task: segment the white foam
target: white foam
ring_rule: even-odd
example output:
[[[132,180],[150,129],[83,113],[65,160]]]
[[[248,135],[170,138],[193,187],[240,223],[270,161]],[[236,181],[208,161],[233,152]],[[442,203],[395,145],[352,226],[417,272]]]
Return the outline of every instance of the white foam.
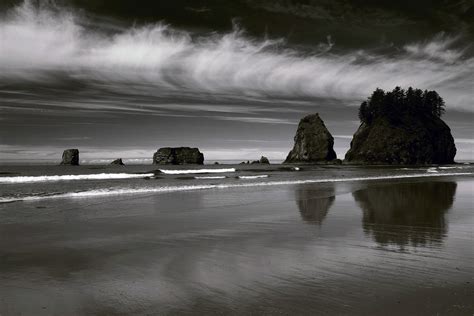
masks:
[[[17,201],[33,201],[49,199],[68,198],[80,198],[101,197],[134,194],[146,194],[181,191],[191,191],[209,189],[246,188],[245,187],[273,186],[318,183],[343,182],[400,179],[413,178],[437,177],[446,176],[473,176],[474,172],[467,172],[463,173],[445,173],[429,174],[425,173],[421,174],[391,175],[367,177],[340,178],[296,180],[275,181],[267,182],[252,182],[246,183],[195,185],[179,186],[149,187],[134,189],[129,188],[85,191],[81,192],[74,192],[55,195],[43,196],[30,196],[10,198],[0,198],[0,203],[5,203]]]
[[[225,176],[197,176],[193,178],[198,179],[203,179],[201,180],[208,179],[224,179],[227,177]]]
[[[21,183],[49,182],[60,181],[94,180],[119,179],[141,178],[154,176],[153,173],[140,174],[120,173],[102,173],[98,174],[91,174],[69,175],[63,175],[41,176],[26,176],[4,177],[0,177],[0,183],[8,184]]]
[[[238,176],[239,179],[251,179],[266,178],[269,176],[267,175],[253,175],[251,176]]]
[[[438,173],[438,169],[437,171],[436,167],[431,167],[433,168],[429,168],[428,167],[427,172],[432,173]]]
[[[180,170],[174,170],[160,169],[161,172],[165,174],[193,174],[214,173],[229,173],[234,172],[237,170],[234,168],[223,168],[221,169],[200,169]]]

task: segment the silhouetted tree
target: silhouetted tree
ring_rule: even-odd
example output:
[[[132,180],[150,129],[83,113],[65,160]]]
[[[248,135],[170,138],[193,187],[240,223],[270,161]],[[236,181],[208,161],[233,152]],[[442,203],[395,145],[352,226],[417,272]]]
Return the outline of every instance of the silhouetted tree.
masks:
[[[362,103],[359,109],[359,118],[361,122],[369,123],[378,118],[383,118],[388,120],[393,123],[399,122],[401,117],[405,115],[424,116],[430,116],[441,117],[445,111],[445,105],[444,100],[440,97],[436,91],[424,91],[410,87],[406,91],[400,87],[396,87],[393,91],[386,92],[378,87],[367,100]]]

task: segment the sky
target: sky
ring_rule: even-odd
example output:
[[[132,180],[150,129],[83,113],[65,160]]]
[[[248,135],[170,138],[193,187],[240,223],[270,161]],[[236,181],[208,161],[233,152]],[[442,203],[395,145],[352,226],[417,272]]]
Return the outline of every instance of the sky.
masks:
[[[0,163],[23,161],[59,161],[65,148],[80,148],[82,162],[99,163],[122,157],[126,163],[150,163],[154,151],[164,146],[184,146],[199,147],[208,162],[223,160],[254,160],[264,155],[275,161],[283,160],[291,149],[299,118],[318,111],[335,140],[336,154],[342,159],[359,124],[357,113],[358,107],[377,87],[391,90],[396,86],[435,90],[445,99],[447,112],[443,118],[451,128],[458,151],[456,160],[474,160],[474,0],[430,1],[293,0],[247,0],[225,1],[210,0],[140,1],[73,0],[69,1],[22,1],[4,0],[0,6]]]

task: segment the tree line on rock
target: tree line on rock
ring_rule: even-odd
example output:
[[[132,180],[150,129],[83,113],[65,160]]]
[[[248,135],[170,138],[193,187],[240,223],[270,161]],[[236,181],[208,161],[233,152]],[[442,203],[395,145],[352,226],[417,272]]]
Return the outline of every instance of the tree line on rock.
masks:
[[[359,112],[359,118],[362,123],[370,124],[375,120],[381,118],[387,119],[394,124],[400,123],[406,115],[421,117],[435,117],[440,118],[445,112],[445,101],[440,97],[436,91],[432,91],[417,89],[410,87],[406,90],[397,87],[391,91],[386,92],[378,87],[369,98],[360,105]]]

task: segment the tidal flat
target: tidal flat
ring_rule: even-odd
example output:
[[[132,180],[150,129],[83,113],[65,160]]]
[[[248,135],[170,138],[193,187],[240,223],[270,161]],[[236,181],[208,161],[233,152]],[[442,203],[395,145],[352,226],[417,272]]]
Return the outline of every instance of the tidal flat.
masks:
[[[368,180],[233,187],[156,193],[73,198],[62,197],[0,204],[0,315],[25,315],[222,314],[299,314],[472,315],[474,309],[473,176],[452,174],[447,176],[398,179]],[[329,168],[332,175],[339,171]]]

